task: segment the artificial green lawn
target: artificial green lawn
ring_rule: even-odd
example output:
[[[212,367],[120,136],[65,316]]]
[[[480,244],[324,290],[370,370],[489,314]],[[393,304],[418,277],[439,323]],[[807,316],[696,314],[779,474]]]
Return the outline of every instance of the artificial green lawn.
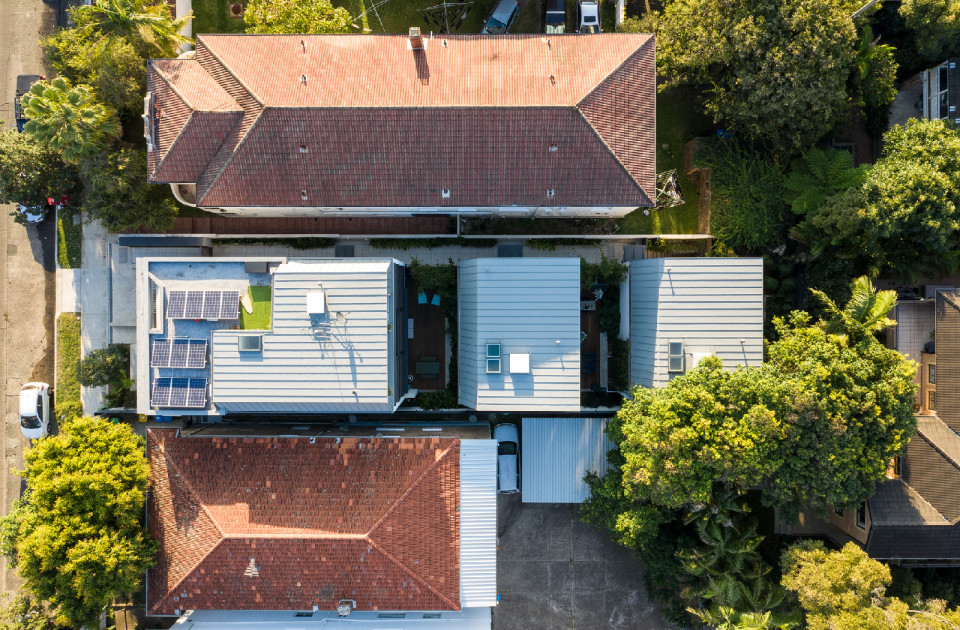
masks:
[[[240,307],[240,323],[242,329],[261,330],[269,330],[271,323],[271,286],[250,286],[248,292],[253,305],[253,312],[248,314],[244,308]]]
[[[703,115],[697,103],[697,92],[685,86],[658,93],[656,126],[657,142],[657,172],[677,169],[685,201],[684,205],[652,211],[645,217],[642,210],[637,210],[620,221],[620,232],[626,234],[696,234],[698,230],[698,209],[699,199],[697,187],[683,172],[683,147],[688,140],[711,133],[712,126],[710,119]]]
[[[245,33],[245,25],[242,17],[230,17],[229,12],[229,6],[234,2],[226,0],[193,0],[192,8],[194,15],[192,26],[193,34],[236,33]],[[245,6],[246,0],[236,0]]]
[[[79,222],[74,225],[74,216],[79,214],[79,209],[67,207],[57,212],[58,236],[57,244],[58,250],[58,265],[62,268],[77,268],[81,267],[82,226]]]
[[[77,371],[81,356],[80,341],[80,315],[76,313],[61,313],[57,320],[57,339],[56,343],[57,361],[57,370],[55,388],[55,405],[56,415],[60,417],[65,414],[82,415],[81,391],[77,377]]]

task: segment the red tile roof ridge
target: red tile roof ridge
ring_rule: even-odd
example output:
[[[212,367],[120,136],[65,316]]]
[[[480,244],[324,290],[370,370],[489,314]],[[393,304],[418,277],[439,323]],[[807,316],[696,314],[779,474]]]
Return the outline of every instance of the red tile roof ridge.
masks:
[[[450,441],[452,442],[442,453],[404,492],[394,503],[391,507],[382,514],[379,520],[374,524],[366,535],[372,539],[373,534],[380,526],[403,502],[419,485],[423,480],[433,472],[448,455],[452,449],[459,445],[459,438],[456,438]]]
[[[193,575],[194,571],[202,565],[204,561],[218,549],[228,538],[222,538],[210,549],[189,569],[177,584],[161,597],[152,608],[148,609],[148,614],[163,614],[158,612],[163,605],[167,603],[167,599],[173,594],[178,592],[183,584],[187,582]],[[149,594],[144,598],[149,603]],[[149,582],[144,587],[149,589]]]
[[[233,533],[224,536],[225,539],[238,540],[262,540],[285,539],[308,540],[367,540],[369,533],[356,534],[309,531],[311,532],[289,533]]]
[[[156,443],[168,466],[173,469],[190,493],[198,505],[204,512],[221,536],[221,540],[227,537],[214,516],[207,507],[201,496],[190,482],[189,477],[182,471],[173,458],[168,456],[162,440],[156,439]],[[153,433],[172,433],[172,437],[180,438],[180,429],[164,429],[156,430],[148,428],[148,436]]]
[[[384,547],[371,538],[368,538],[368,542],[382,554],[406,573],[411,576],[421,585],[451,607],[451,609],[459,611],[461,607],[459,602],[454,602],[436,589],[429,583],[405,565]]]
[[[579,107],[574,108],[589,128],[595,135],[601,144],[623,171],[630,180],[636,184],[644,194],[648,193],[644,187],[630,171],[617,154],[607,142],[603,136],[594,126],[589,119]]]
[[[264,107],[264,103],[249,86],[242,81],[237,75],[212,49],[204,45],[205,52],[219,64],[231,77],[238,85],[246,91],[249,96],[259,104],[261,109]],[[199,45],[202,35],[197,35],[196,41]],[[243,104],[238,102],[243,109]],[[225,91],[226,86],[222,86]],[[217,77],[213,77],[215,81]]]

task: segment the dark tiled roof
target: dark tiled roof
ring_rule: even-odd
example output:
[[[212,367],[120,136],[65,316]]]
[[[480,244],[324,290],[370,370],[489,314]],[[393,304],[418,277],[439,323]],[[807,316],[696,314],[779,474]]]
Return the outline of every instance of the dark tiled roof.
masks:
[[[933,560],[960,560],[960,525],[946,525],[894,526],[872,527],[865,548],[870,556],[878,559]]]
[[[427,41],[426,51],[413,53],[405,36],[326,35],[198,36],[195,67],[204,70],[243,110],[242,117],[224,138],[212,133],[202,155],[214,155],[196,180],[199,206],[385,207],[530,206],[652,206],[655,186],[655,61],[652,35],[612,34],[593,37],[491,36],[450,36]],[[186,121],[163,119],[160,134],[172,125],[178,136]],[[152,167],[151,181],[171,181]],[[183,73],[192,87],[198,83],[193,74]]]
[[[872,528],[881,525],[941,525],[948,524],[947,520],[928,502],[909,486],[900,479],[886,481],[879,485],[876,492],[869,500],[869,505]]]
[[[148,607],[150,614],[174,614],[175,609],[242,609],[287,610],[334,609],[339,598],[356,599],[358,610],[458,610],[459,602],[459,441],[434,439],[318,439],[312,445],[307,438],[180,438],[174,430],[152,430],[147,434],[151,469],[151,491],[148,503],[148,529],[161,546],[157,565],[148,575]]]

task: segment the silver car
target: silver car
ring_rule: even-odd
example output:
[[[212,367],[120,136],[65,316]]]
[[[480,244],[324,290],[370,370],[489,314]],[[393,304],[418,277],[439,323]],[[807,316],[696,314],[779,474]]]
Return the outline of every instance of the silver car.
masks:
[[[519,452],[519,432],[516,425],[508,423],[498,424],[494,429],[494,438],[497,442],[498,452],[498,493],[516,493],[520,491]]]
[[[50,410],[49,409],[49,384],[40,382],[31,382],[22,386],[20,391],[19,408],[20,423],[23,435],[29,439],[38,439],[47,435],[48,431]]]

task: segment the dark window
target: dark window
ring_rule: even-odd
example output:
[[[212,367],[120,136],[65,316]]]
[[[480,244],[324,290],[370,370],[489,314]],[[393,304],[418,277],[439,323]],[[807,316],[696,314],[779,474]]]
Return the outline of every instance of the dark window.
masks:
[[[405,618],[405,613],[379,613],[377,618],[384,619],[401,619]]]
[[[931,363],[928,367],[928,384],[936,384],[936,365]]]
[[[894,457],[893,464],[893,471],[895,478],[900,478],[901,474],[902,462],[902,457],[898,455]]]
[[[513,455],[517,454],[517,444],[513,442],[507,441],[498,444],[498,455]]]
[[[858,528],[865,529],[866,503],[862,502],[858,507],[856,513],[856,524]]]
[[[929,391],[928,394],[928,409],[936,411],[936,391]]]
[[[300,611],[302,612],[296,612],[295,617],[312,617],[314,613],[311,611],[306,612]]]
[[[842,516],[843,514],[843,510],[841,509],[834,508],[834,513],[838,516]]]
[[[37,400],[37,415],[41,422],[43,421],[43,411],[42,396],[38,395]]]

